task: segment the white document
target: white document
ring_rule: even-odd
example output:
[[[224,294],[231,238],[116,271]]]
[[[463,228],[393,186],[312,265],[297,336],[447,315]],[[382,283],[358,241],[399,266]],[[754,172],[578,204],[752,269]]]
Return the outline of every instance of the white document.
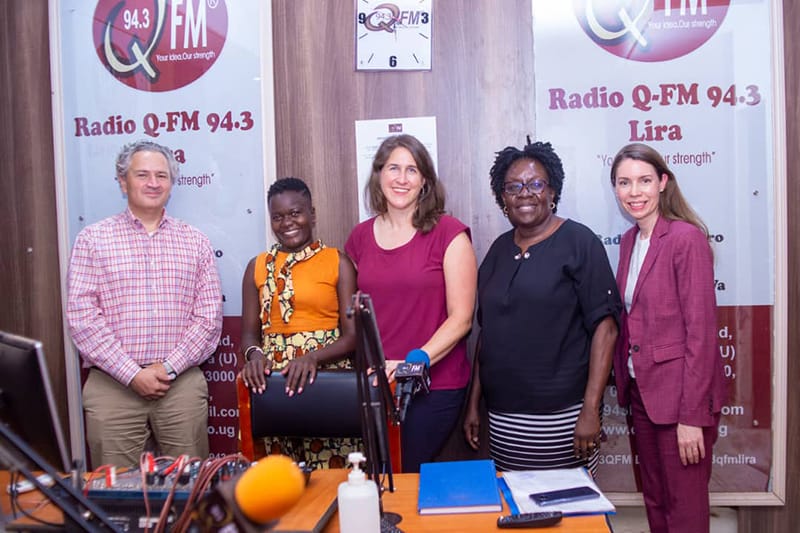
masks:
[[[372,215],[364,202],[364,190],[371,173],[372,161],[379,146],[389,136],[405,133],[415,136],[427,149],[434,164],[434,169],[438,167],[437,161],[438,155],[436,131],[436,117],[430,116],[428,117],[394,118],[386,119],[364,120],[355,120],[359,206],[359,221],[364,221]]]
[[[565,515],[594,514],[615,513],[615,507],[604,495],[584,467],[568,469],[534,470],[507,472],[502,473],[520,513],[560,511]],[[529,496],[530,494],[577,487],[589,486],[599,494],[599,498],[590,499],[544,506],[537,505]]]

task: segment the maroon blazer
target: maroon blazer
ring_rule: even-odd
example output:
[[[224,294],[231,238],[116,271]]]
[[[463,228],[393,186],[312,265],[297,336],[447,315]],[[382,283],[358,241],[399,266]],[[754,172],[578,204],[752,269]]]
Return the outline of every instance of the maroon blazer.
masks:
[[[656,424],[681,423],[694,426],[711,426],[716,423],[715,416],[727,399],[726,385],[718,346],[713,261],[713,255],[706,236],[696,227],[686,222],[669,220],[659,217],[651,236],[648,250],[637,281],[630,310],[623,312],[622,326],[614,356],[614,368],[620,406],[629,406],[630,377],[626,361],[630,350],[637,383],[648,416]],[[632,250],[638,234],[638,225],[623,234],[616,277],[620,295],[624,298]]]

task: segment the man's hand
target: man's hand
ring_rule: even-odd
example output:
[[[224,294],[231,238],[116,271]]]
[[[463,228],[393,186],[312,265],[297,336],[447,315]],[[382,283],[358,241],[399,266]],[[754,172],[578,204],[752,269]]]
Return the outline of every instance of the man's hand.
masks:
[[[134,377],[130,384],[130,388],[142,397],[148,400],[156,400],[165,396],[170,387],[171,381],[165,369],[161,363],[156,363],[149,366],[142,368]]]

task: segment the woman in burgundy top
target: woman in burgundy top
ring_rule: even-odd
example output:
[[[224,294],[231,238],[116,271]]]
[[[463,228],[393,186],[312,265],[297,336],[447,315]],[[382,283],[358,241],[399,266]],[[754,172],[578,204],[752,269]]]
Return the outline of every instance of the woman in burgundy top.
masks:
[[[356,226],[344,247],[358,269],[358,288],[371,296],[386,359],[388,379],[393,380],[395,369],[411,350],[421,349],[430,357],[432,389],[429,395],[418,394],[412,400],[401,428],[402,471],[417,472],[421,463],[432,461],[441,450],[457,422],[469,377],[465,338],[471,327],[476,289],[477,267],[468,227],[453,217],[444,214],[444,189],[437,177],[430,155],[420,141],[408,134],[386,138],[379,148],[373,161],[371,175],[365,191],[370,207],[376,216]]]

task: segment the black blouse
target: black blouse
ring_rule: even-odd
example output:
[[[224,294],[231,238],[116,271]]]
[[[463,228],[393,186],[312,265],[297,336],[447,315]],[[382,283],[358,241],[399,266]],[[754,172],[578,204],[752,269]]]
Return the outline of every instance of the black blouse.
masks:
[[[583,399],[588,376],[591,339],[597,324],[608,315],[619,321],[621,302],[606,252],[599,238],[586,226],[568,219],[548,238],[523,252],[513,242],[513,230],[499,236],[492,245],[480,267],[478,281],[478,321],[481,327],[480,377],[483,394],[489,410],[516,413],[546,413],[567,407]]]

